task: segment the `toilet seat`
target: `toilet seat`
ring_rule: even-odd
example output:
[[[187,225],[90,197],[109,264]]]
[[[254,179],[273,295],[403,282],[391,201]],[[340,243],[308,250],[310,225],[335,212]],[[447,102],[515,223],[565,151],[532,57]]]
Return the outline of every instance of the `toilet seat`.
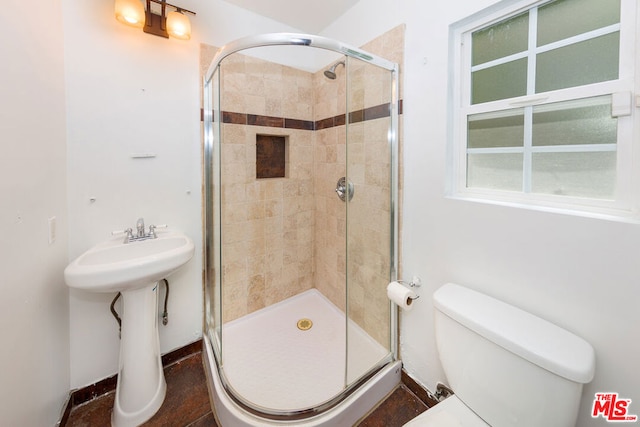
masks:
[[[472,411],[456,396],[452,396],[439,403],[421,414],[404,425],[404,427],[426,427],[430,426],[439,427],[488,427],[488,424]]]

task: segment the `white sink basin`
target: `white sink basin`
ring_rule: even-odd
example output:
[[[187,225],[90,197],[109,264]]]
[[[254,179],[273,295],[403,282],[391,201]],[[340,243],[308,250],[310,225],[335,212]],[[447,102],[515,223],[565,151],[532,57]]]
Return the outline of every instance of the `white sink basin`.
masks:
[[[158,232],[158,238],[139,241],[133,241],[125,244],[122,237],[113,238],[97,245],[87,251],[67,266],[64,273],[66,282],[68,286],[89,291],[102,292],[111,292],[131,290],[141,288],[166,277],[190,260],[194,252],[194,245],[191,239],[181,233],[173,231]]]

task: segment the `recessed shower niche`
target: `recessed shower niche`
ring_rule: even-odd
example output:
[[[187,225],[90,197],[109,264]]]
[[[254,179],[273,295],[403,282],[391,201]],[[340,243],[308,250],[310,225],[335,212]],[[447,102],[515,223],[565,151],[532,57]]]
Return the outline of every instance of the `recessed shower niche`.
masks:
[[[399,383],[400,363],[397,359],[397,312],[386,296],[386,285],[397,278],[398,148],[398,64],[358,48],[317,36],[294,34],[267,34],[239,40],[222,47],[202,66],[209,69],[204,75],[205,235],[205,358],[213,404],[223,425],[245,426],[262,425],[352,425]],[[374,48],[388,49],[390,56],[402,51],[403,28],[399,27],[371,43]],[[323,60],[310,72],[310,63],[300,68],[281,59],[316,55]],[[342,200],[336,192],[336,183],[342,176],[354,184],[354,197]],[[337,62],[333,79],[323,73]]]
[[[283,136],[256,134],[256,179],[273,178],[283,178],[286,176],[287,152],[287,137]]]

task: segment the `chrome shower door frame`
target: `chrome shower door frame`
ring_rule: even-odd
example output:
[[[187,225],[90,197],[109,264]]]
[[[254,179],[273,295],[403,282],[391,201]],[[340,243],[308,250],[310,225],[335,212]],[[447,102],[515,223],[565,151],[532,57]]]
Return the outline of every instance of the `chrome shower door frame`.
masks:
[[[217,240],[222,240],[221,213],[221,191],[213,191],[214,174],[218,174],[217,182],[220,182],[221,159],[219,148],[221,142],[222,116],[220,105],[220,77],[219,68],[222,61],[231,54],[252,48],[267,46],[306,46],[327,50],[363,61],[389,71],[391,76],[390,128],[388,134],[391,166],[390,235],[390,281],[397,280],[398,248],[398,164],[399,66],[395,63],[352,46],[321,36],[293,33],[273,33],[246,37],[227,44],[218,50],[206,72],[203,79],[204,169],[203,173],[204,185],[204,216],[203,220],[204,232],[203,244],[204,260],[204,285],[205,299],[204,316],[204,332],[208,338],[205,342],[210,342],[219,372],[222,365],[222,352],[221,331],[222,323],[220,306],[216,311],[216,297],[221,302],[222,286],[221,261],[220,249],[216,250]],[[221,374],[222,382],[230,397],[238,404],[251,413],[275,420],[293,420],[307,418],[321,413],[335,406],[356,390],[377,372],[389,363],[398,359],[398,314],[396,305],[389,302],[391,335],[390,344],[391,358],[372,368],[369,373],[354,383],[347,385],[346,389],[333,399],[308,410],[285,413],[253,408],[251,404],[236,396]],[[218,283],[217,296],[211,295],[210,283]],[[212,85],[217,85],[217,98],[214,99]]]

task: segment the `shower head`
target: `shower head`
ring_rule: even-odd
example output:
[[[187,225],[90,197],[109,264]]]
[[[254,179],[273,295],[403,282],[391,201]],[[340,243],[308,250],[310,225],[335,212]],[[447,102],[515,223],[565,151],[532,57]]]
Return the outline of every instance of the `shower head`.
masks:
[[[345,65],[345,61],[339,61],[332,65],[329,69],[324,71],[324,73],[325,77],[330,78],[328,79],[335,80],[336,79],[336,75],[335,71],[338,65]]]

